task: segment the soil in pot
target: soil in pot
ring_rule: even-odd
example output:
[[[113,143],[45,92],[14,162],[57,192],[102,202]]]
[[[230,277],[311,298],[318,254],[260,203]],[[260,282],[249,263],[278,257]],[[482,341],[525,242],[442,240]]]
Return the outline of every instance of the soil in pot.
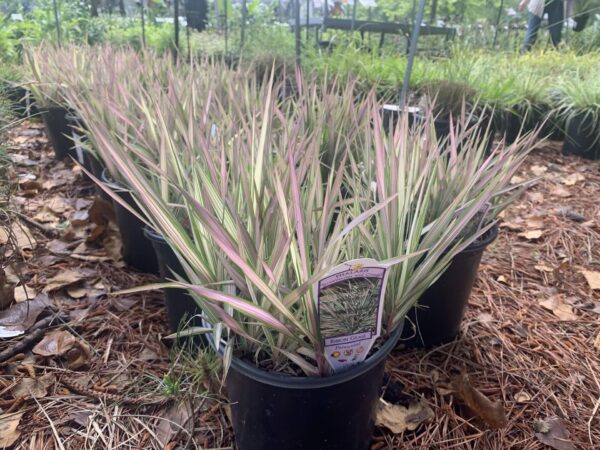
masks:
[[[566,128],[566,135],[562,151],[564,155],[577,155],[589,159],[595,160],[600,159],[600,125],[591,114],[581,113],[570,118],[567,123]]]
[[[496,239],[498,232],[497,225],[479,240],[454,257],[447,269],[434,284],[430,286],[420,299],[417,306],[411,310],[407,316],[407,322],[399,345],[408,348],[426,348],[452,341],[457,336],[477,275],[479,265],[485,248]]]
[[[202,327],[202,322],[200,318],[191,318],[201,313],[200,309],[195,301],[185,290],[168,288],[163,290],[165,297],[165,301],[169,325],[172,332],[176,332],[184,326],[191,327]],[[176,255],[167,242],[163,237],[147,227],[145,227],[144,232],[147,239],[152,243],[157,259],[160,277],[164,279],[175,279],[174,274],[185,276],[184,271]],[[180,338],[178,343],[183,344],[192,343],[195,345],[202,345],[206,343],[204,336],[197,335],[189,338]]]
[[[122,244],[122,257],[127,265],[142,272],[149,273],[158,274],[158,262],[153,248],[144,234],[144,230],[145,224],[126,208],[116,201],[112,199],[117,225],[121,234]],[[106,184],[129,205],[137,211],[137,206],[130,193],[112,179],[106,170],[104,169],[101,180]]]
[[[361,364],[341,373],[326,377],[295,377],[275,374],[261,370],[235,357],[227,375],[227,389],[231,403],[233,429],[238,450],[369,450],[374,426],[374,416],[383,380],[385,359],[396,344],[402,328],[399,328],[382,346]]]
[[[71,138],[71,128],[67,120],[68,110],[61,107],[50,107],[41,112],[42,118],[44,122],[49,140],[54,149],[56,159],[61,160],[69,156],[73,156],[76,160],[77,156],[73,148],[73,142]]]

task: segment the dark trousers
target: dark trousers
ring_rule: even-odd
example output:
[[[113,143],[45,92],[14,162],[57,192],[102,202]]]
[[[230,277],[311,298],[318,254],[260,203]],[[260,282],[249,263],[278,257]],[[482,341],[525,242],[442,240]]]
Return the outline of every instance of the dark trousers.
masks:
[[[544,6],[544,13],[548,13],[548,28],[553,45],[557,47],[561,40],[564,17],[564,4],[562,0],[552,0]],[[523,49],[529,51],[535,42],[543,19],[529,12],[528,26]]]

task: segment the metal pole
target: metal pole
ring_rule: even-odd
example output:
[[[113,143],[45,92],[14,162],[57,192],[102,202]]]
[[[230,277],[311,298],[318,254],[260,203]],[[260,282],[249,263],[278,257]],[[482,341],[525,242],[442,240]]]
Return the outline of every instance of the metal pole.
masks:
[[[245,32],[247,17],[247,0],[243,0],[242,5],[241,27],[240,32],[240,48],[241,50],[244,46],[245,42]]]
[[[61,47],[61,34],[59,16],[57,0],[53,0],[53,5],[55,22],[57,37],[58,46]]]
[[[144,48],[146,47],[145,26],[145,14],[144,1],[146,0],[140,0],[141,16],[142,36],[142,47]]]
[[[224,6],[224,11],[223,9],[224,15],[224,24],[225,28],[224,32],[225,42],[225,53],[227,56],[228,52],[228,4],[228,0],[223,0]]]
[[[501,0],[500,6],[497,17],[496,21],[494,34],[492,47],[494,48],[496,46],[498,34],[498,28],[500,23],[501,17],[503,10],[504,4],[504,0]]]
[[[357,11],[357,5],[358,1],[356,0],[354,0],[353,5],[352,15],[351,30],[353,32],[355,28],[356,15]]]
[[[294,17],[295,15],[295,48],[296,64],[300,66],[301,52],[301,43],[300,20],[300,0],[293,0],[294,4],[295,12]]]
[[[179,55],[179,4],[179,0],[174,0],[174,22],[175,44],[175,49],[174,54],[177,58]]]
[[[310,0],[306,0],[306,40],[308,43],[309,39],[309,33],[310,13]]]
[[[412,34],[406,70],[404,76],[403,84],[401,92],[399,104],[400,108],[404,107],[406,102],[409,84],[414,60],[417,47],[417,43],[420,32],[420,27],[423,19],[425,6],[425,0],[419,0],[419,7]]]

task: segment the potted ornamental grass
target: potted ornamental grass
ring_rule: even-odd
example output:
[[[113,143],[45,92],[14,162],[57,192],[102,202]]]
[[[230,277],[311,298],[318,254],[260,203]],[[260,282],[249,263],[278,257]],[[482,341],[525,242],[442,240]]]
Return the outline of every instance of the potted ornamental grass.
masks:
[[[280,448],[367,449],[373,428],[373,415],[380,389],[386,355],[396,345],[404,317],[430,283],[440,276],[454,254],[477,237],[477,233],[462,238],[461,232],[490,201],[491,191],[484,186],[480,195],[463,198],[471,191],[465,188],[440,216],[428,224],[426,218],[438,169],[439,148],[431,148],[425,161],[411,159],[418,141],[409,146],[397,144],[409,138],[407,128],[392,141],[384,139],[379,105],[372,94],[347,111],[347,120],[358,128],[351,137],[335,139],[331,150],[339,164],[322,164],[323,137],[330,133],[326,120],[320,120],[319,89],[302,82],[303,95],[281,102],[272,79],[262,87],[240,86],[236,104],[216,94],[203,108],[173,117],[174,110],[155,107],[161,95],[169,95],[175,105],[187,103],[191,94],[185,86],[162,92],[139,89],[134,95],[146,99],[153,122],[174,125],[161,131],[156,142],[143,141],[133,127],[119,137],[91,114],[82,113],[101,155],[117,170],[139,209],[139,216],[170,245],[183,269],[166,287],[187,289],[201,308],[203,325],[194,331],[209,331],[209,342],[225,360],[227,392],[232,403],[232,418],[237,447],[243,450]],[[338,337],[357,328],[346,323],[357,307],[363,314],[358,330],[369,335],[371,348],[357,347],[351,359],[348,347],[330,352]],[[358,161],[352,150],[359,144],[376,156],[373,170]],[[136,210],[117,196],[113,197],[136,214]],[[378,185],[382,194],[373,195],[372,182]],[[351,303],[340,309],[332,299]],[[177,193],[171,201],[164,195],[165,190]],[[350,169],[366,174],[355,180]],[[397,242],[388,252],[384,241]],[[128,110],[122,110],[119,116],[126,122]],[[367,111],[357,118],[356,111]],[[400,150],[402,157],[392,158]],[[367,174],[377,174],[372,181]]]
[[[600,159],[600,77],[597,69],[583,75],[579,74],[572,77],[564,77],[560,79],[557,110],[565,122],[565,138],[563,146],[563,154],[567,155],[574,154],[589,159]]]
[[[530,182],[511,185],[512,177],[535,145],[536,134],[529,134],[509,146],[499,145],[490,154],[486,144],[482,142],[475,133],[468,133],[469,125],[464,123],[454,128],[449,137],[449,145],[435,161],[437,171],[432,178],[431,191],[425,217],[425,223],[433,223],[450,209],[461,211],[482,196],[488,198],[483,207],[462,224],[462,228],[444,254],[448,259],[447,269],[433,282],[428,282],[425,290],[420,292],[417,305],[408,312],[410,326],[406,324],[401,343],[406,346],[428,347],[450,341],[457,336],[477,274],[478,267],[485,248],[496,239],[498,230],[496,223],[498,214],[522,193]],[[437,151],[437,146],[431,134],[431,126],[426,125],[409,135],[408,141],[404,137],[405,131],[401,129],[395,132],[403,137],[396,145],[407,145],[420,149],[411,156],[417,160],[409,164],[418,166],[424,165],[431,152]],[[384,255],[385,248],[379,248],[378,255]],[[377,179],[376,171],[368,179]],[[459,132],[460,128],[467,130],[467,134]],[[453,252],[452,245],[460,245]],[[414,274],[410,274],[410,279],[415,279]],[[405,122],[404,127],[411,127]]]
[[[411,339],[413,345],[431,345],[444,342],[455,337],[465,310],[483,250],[497,236],[496,217],[526,186],[510,186],[510,180],[532,146],[534,136],[530,136],[506,148],[500,146],[491,154],[474,133],[458,145],[460,132],[455,131],[449,137],[449,146],[441,150],[435,136],[434,116],[430,113],[419,127],[410,124],[408,114],[401,118],[392,134],[375,136],[374,152],[360,152],[360,159],[351,164],[352,170],[348,178],[352,192],[371,186],[371,201],[385,201],[395,195],[395,201],[377,213],[376,219],[360,226],[366,240],[359,252],[369,252],[370,257],[378,260],[385,259],[390,255],[425,251],[430,260],[414,258],[391,269],[386,301],[391,328],[408,314],[412,322],[419,318],[417,331],[407,325],[404,338]],[[373,117],[376,129],[381,119]],[[410,300],[404,300],[405,295],[410,295]],[[357,202],[362,196],[354,195]]]
[[[54,150],[56,159],[61,160],[69,156],[77,157],[73,149],[73,144],[70,137],[71,131],[67,118],[69,111],[62,94],[60,82],[65,76],[62,67],[51,64],[53,49],[49,46],[42,46],[25,52],[30,76],[29,88],[32,93],[45,125],[48,138]]]

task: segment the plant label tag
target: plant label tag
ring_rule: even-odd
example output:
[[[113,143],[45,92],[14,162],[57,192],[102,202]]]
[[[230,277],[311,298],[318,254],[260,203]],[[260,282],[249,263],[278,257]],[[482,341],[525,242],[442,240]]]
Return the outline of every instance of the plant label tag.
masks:
[[[343,263],[331,269],[316,285],[316,293],[319,327],[324,344],[325,357],[335,373],[364,361],[375,341],[380,336],[385,290],[389,267],[372,259],[358,259]]]

